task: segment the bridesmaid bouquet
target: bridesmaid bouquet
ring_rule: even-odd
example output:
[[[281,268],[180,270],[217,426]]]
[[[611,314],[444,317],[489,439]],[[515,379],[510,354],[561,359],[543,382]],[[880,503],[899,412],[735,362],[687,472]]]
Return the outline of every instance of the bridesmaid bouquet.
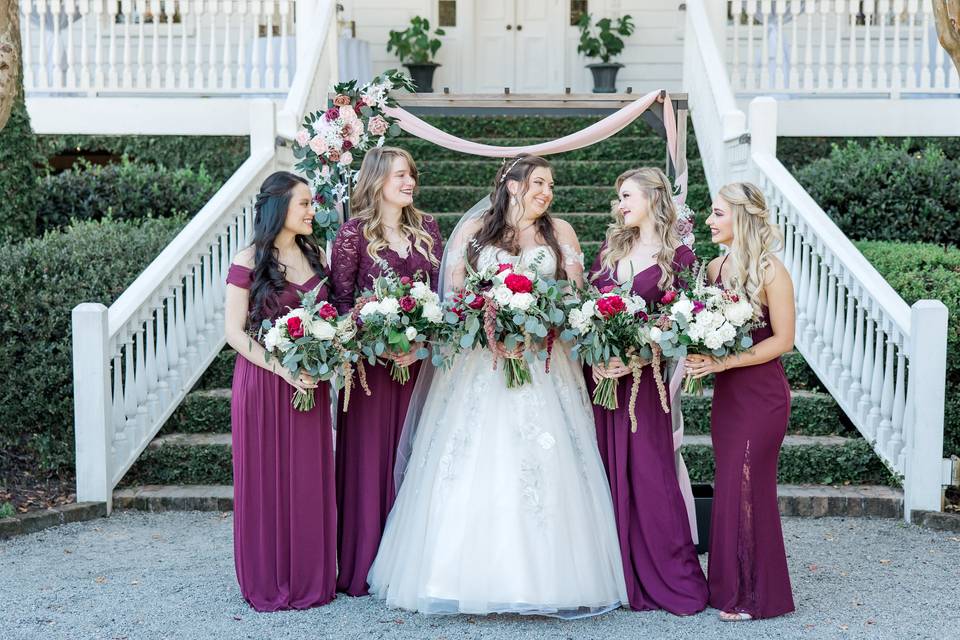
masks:
[[[417,343],[429,343],[444,327],[444,316],[439,297],[427,283],[405,276],[399,277],[388,269],[375,280],[373,289],[364,292],[358,300],[352,314],[360,328],[359,339],[362,352],[372,366],[387,351],[397,354],[408,354]],[[391,378],[404,385],[410,378],[409,367],[391,362]],[[425,347],[419,347],[416,353],[418,359],[428,358],[430,351]]]
[[[690,290],[668,291],[660,301],[663,310],[655,320],[650,332],[651,339],[658,344],[667,357],[682,358],[689,354],[699,354],[721,357],[746,350],[753,346],[751,332],[760,325],[760,320],[756,318],[751,304],[738,292],[707,284],[702,268],[694,277]],[[686,379],[684,387],[684,392],[700,394],[703,388],[702,380]]]
[[[588,365],[600,363],[608,365],[612,357],[620,358],[631,370],[633,379],[630,397],[631,432],[636,432],[637,426],[634,410],[644,361],[652,361],[664,412],[669,412],[669,406],[666,401],[666,392],[660,370],[660,349],[650,339],[649,317],[646,311],[646,304],[643,298],[632,294],[629,284],[618,286],[611,285],[599,289],[591,286],[581,293],[581,304],[568,312],[568,329],[562,337],[575,340],[572,353]],[[593,397],[594,404],[613,411],[618,408],[617,392],[619,380],[614,378],[603,378],[597,384]]]
[[[261,333],[268,363],[274,357],[294,375],[302,371],[322,381],[329,381],[341,372],[345,396],[345,403],[348,403],[352,382],[352,367],[359,359],[356,341],[356,326],[350,317],[338,317],[336,309],[329,302],[316,300],[319,287],[301,295],[301,306],[274,321],[264,320],[261,327]],[[314,389],[296,391],[291,404],[299,411],[310,411],[316,406]],[[361,384],[366,388],[361,362]]]
[[[469,271],[463,288],[456,291],[448,307],[450,322],[459,322],[457,348],[462,349],[485,346],[494,352],[494,369],[501,355],[495,348],[501,342],[510,355],[505,358],[504,370],[507,388],[517,388],[532,380],[529,364],[535,359],[545,362],[545,370],[549,372],[550,358],[556,334],[563,328],[565,320],[563,290],[567,283],[539,276],[535,264],[529,269],[520,269],[509,263],[503,263],[479,272]]]

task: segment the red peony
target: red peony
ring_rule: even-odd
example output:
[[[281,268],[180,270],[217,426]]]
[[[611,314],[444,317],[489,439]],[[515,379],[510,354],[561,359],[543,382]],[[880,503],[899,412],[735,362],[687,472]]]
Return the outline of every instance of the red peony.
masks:
[[[673,302],[677,297],[677,292],[672,290],[665,292],[660,301],[663,304],[669,304]]]
[[[304,330],[301,318],[295,316],[287,319],[287,325],[288,333],[292,339],[298,339],[304,337]]]
[[[498,266],[498,273],[501,273],[505,271],[511,270],[513,267],[513,265],[509,263],[500,263]]]
[[[399,299],[399,304],[402,310],[408,313],[412,311],[416,308],[416,300],[411,296],[404,296]]]
[[[319,317],[325,320],[330,320],[336,318],[338,314],[336,309],[331,303],[326,303],[319,309],[318,313]]]
[[[605,319],[607,319],[626,310],[626,305],[621,297],[616,295],[600,298],[596,304],[596,308]]]
[[[513,293],[531,293],[533,287],[530,279],[525,276],[515,273],[511,273],[505,278],[504,283]]]

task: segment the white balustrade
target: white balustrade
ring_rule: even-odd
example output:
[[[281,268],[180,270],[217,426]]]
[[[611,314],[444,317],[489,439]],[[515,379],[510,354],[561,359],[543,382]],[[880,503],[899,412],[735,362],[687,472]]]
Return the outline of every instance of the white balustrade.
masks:
[[[737,94],[871,94],[897,98],[905,94],[960,94],[960,79],[954,66],[938,44],[931,0],[732,0],[724,43],[732,89]]]
[[[297,17],[315,13],[328,2],[319,0],[20,0],[25,90],[32,95],[167,95],[226,95],[287,94],[301,56],[296,47]],[[313,51],[312,43],[308,39],[299,48]]]
[[[251,155],[200,211],[109,308],[99,304],[79,304],[73,311],[74,393],[78,500],[111,503],[112,491],[224,345],[223,311],[226,275],[234,254],[252,240],[254,199],[263,180],[275,170],[293,170],[294,160],[289,144],[293,136],[277,129],[294,130],[307,111],[325,105],[327,87],[336,77],[336,44],[333,2],[320,3],[296,8],[298,21],[316,27],[317,36],[302,59],[311,63],[299,66],[282,113],[277,113],[274,102],[268,99],[252,100],[250,117]],[[184,16],[213,15],[208,3],[179,1]],[[169,78],[171,71],[161,65],[155,70],[133,71],[132,78]],[[152,6],[149,0],[127,3],[142,14]],[[291,2],[280,2],[289,8],[279,14],[290,18]],[[209,84],[210,76],[202,72],[198,81]],[[150,50],[176,49],[169,43]],[[154,33],[164,31],[155,22]],[[278,133],[283,144],[276,146]]]
[[[732,92],[821,92],[837,89],[889,93],[890,97],[933,88],[960,90],[939,57],[910,50],[915,44],[935,42],[922,31],[930,27],[929,3],[882,0],[874,2],[825,1],[787,2],[733,0],[734,19],[727,28],[735,46],[724,52],[718,50],[705,0],[687,2],[684,77],[701,156],[712,195],[726,182],[748,178],[762,189],[784,238],[782,259],[794,283],[797,317],[795,345],[833,397],[885,464],[904,481],[905,517],[909,520],[913,509],[940,510],[941,504],[947,309],[940,301],[924,300],[909,307],[776,158],[777,102],[771,97],[754,98],[750,105],[749,146],[736,133],[744,121],[733,100]],[[870,5],[866,15],[858,13],[861,6]],[[721,61],[728,62],[729,81]]]

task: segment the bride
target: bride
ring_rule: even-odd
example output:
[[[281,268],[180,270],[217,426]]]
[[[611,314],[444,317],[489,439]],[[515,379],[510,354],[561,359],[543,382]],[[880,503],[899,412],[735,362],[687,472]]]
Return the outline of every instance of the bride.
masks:
[[[398,456],[398,494],[368,579],[371,593],[391,606],[428,613],[522,613],[572,618],[604,613],[627,601],[611,498],[597,448],[593,416],[580,368],[558,342],[549,373],[532,363],[532,383],[509,390],[489,350],[477,349],[459,355],[450,369],[420,376]],[[582,283],[583,265],[576,234],[567,222],[550,218],[547,210],[553,198],[553,177],[547,160],[524,154],[500,168],[491,198],[471,210],[453,233],[445,251],[440,291],[448,292],[463,283],[468,263],[477,269],[504,262],[539,268],[543,275]]]

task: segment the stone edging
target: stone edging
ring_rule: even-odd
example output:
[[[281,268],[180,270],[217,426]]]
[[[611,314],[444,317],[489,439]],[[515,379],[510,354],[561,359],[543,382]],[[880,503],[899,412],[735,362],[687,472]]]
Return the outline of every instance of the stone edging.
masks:
[[[73,522],[85,521],[107,516],[106,503],[90,502],[83,503],[73,503],[39,511],[25,513],[6,518],[0,519],[0,539],[4,539],[19,535],[28,534],[52,527]]]
[[[933,530],[960,533],[960,513],[935,512],[931,511],[913,510],[911,519],[912,523],[925,528]]]

